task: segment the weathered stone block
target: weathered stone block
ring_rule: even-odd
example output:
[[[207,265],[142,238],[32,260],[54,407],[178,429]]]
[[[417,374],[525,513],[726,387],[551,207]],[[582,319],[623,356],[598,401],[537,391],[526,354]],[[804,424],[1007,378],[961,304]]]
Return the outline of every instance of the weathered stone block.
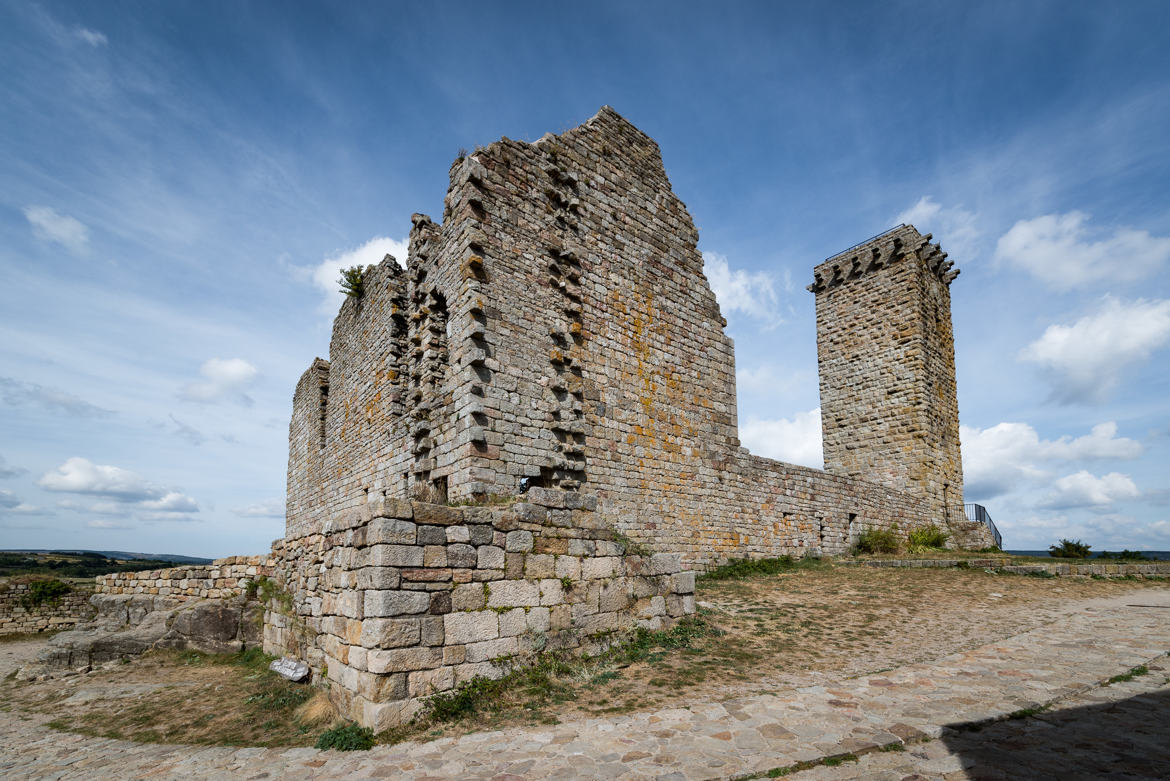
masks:
[[[421,635],[421,621],[417,618],[397,619],[367,618],[362,624],[360,639],[360,644],[367,649],[380,648],[385,649],[415,645],[419,643]]]
[[[485,545],[477,548],[477,568],[482,569],[503,569],[505,562],[505,552],[503,548],[499,547]]]
[[[380,544],[370,546],[362,551],[362,561],[364,566],[379,567],[423,567],[423,551],[422,547],[412,546]]]
[[[531,551],[533,547],[534,539],[532,532],[522,530],[507,532],[505,550],[510,553],[523,553]]]
[[[446,526],[462,523],[464,519],[460,508],[454,508],[441,505],[413,502],[414,521],[419,524]]]
[[[473,612],[454,612],[443,616],[445,641],[449,644],[466,644],[492,640],[499,637],[499,624],[498,615],[492,611],[485,610]]]
[[[426,612],[430,604],[429,594],[422,592],[392,590],[388,591],[369,590],[365,592],[364,609],[366,617],[392,617],[407,614],[414,614]]]
[[[442,661],[442,654],[440,649],[431,647],[412,647],[383,650],[379,649],[369,651],[367,655],[367,664],[369,672],[378,674],[404,672],[428,669],[439,666]]]
[[[524,580],[504,580],[491,583],[487,604],[488,608],[527,606],[535,606],[540,604],[540,592],[537,583]]]
[[[366,527],[366,545],[372,545],[386,543],[404,545],[415,545],[417,534],[416,535],[417,526],[413,522],[392,518],[374,518]]]

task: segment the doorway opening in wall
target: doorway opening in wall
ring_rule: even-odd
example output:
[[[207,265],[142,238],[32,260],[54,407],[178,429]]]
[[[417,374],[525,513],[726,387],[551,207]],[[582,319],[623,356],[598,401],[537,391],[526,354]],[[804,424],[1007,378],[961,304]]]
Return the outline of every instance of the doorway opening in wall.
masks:
[[[856,528],[857,513],[848,513],[847,538],[847,547],[850,548],[856,544],[858,540],[858,534]]]

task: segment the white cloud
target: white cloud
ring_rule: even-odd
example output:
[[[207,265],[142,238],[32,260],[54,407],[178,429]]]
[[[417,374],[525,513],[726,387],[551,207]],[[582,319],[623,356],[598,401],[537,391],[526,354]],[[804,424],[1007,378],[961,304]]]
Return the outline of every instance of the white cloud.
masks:
[[[223,401],[233,401],[249,407],[254,401],[245,393],[245,389],[259,377],[259,370],[246,360],[238,358],[227,359],[211,358],[200,367],[200,373],[205,379],[187,384],[180,392],[179,396],[185,400],[202,403],[215,403]],[[182,428],[183,424],[174,421]]]
[[[158,499],[142,501],[138,505],[145,510],[172,513],[191,513],[199,511],[198,504],[190,497],[178,492],[170,491]]]
[[[244,517],[263,517],[284,518],[286,509],[284,500],[279,498],[272,498],[233,510],[238,515]]]
[[[1046,464],[1062,461],[1083,461],[1137,458],[1144,452],[1143,445],[1135,440],[1117,436],[1117,425],[1113,421],[1095,425],[1089,434],[1076,438],[1065,436],[1055,440],[1042,440],[1032,426],[1018,422],[1004,422],[986,429],[961,426],[960,431],[964,471],[964,493],[971,501],[982,501],[1010,492],[1024,482],[1049,478]]]
[[[821,422],[821,411],[819,407],[807,412],[798,413],[791,419],[784,418],[768,420],[752,418],[740,426],[740,437],[743,445],[755,454],[782,461],[817,468],[823,468],[823,456]]]
[[[407,239],[396,240],[388,237],[376,237],[355,248],[340,253],[326,259],[312,269],[310,275],[313,283],[324,295],[322,310],[331,317],[336,315],[345,297],[338,283],[342,270],[350,267],[376,265],[382,262],[387,254],[392,255],[400,266],[405,266],[409,245]]]
[[[89,236],[87,227],[75,218],[61,214],[49,207],[32,205],[22,210],[31,227],[35,236],[41,240],[59,244],[76,254],[83,255],[88,251]]]
[[[76,36],[86,43],[96,48],[107,45],[108,41],[107,36],[100,32],[86,28],[78,28],[74,30]]]
[[[127,505],[114,501],[81,502],[71,499],[65,499],[57,502],[57,507],[76,512],[89,514],[90,513],[106,515],[123,515],[128,512]]]
[[[0,376],[0,400],[11,406],[22,406],[33,405],[42,407],[50,411],[60,412],[77,417],[104,417],[113,414],[110,410],[103,409],[67,392],[19,380],[9,377]]]
[[[1170,341],[1170,300],[1122,302],[1107,295],[1098,310],[1078,320],[1072,325],[1050,325],[1040,338],[1023,349],[1019,355],[1022,360],[1036,364],[1050,376],[1054,398],[1065,403],[1102,401],[1119,382],[1121,371],[1129,366],[1146,360],[1155,351]]]
[[[1053,485],[1053,490],[1044,501],[1044,506],[1055,508],[1094,507],[1106,507],[1120,500],[1137,498],[1141,493],[1135,484],[1128,476],[1115,472],[1098,477],[1085,470],[1057,479]]]
[[[22,501],[14,494],[10,490],[0,489],[0,508],[5,509],[10,509],[19,505]]]
[[[765,326],[774,326],[784,322],[779,310],[779,300],[775,289],[777,282],[773,275],[764,271],[751,272],[740,269],[732,270],[726,257],[712,252],[703,252],[704,272],[725,317],[735,311],[764,322]]]
[[[38,483],[45,490],[116,497],[121,500],[138,501],[159,498],[167,493],[163,489],[147,481],[135,473],[115,466],[95,464],[84,458],[74,456],[60,466],[41,477]]]
[[[996,257],[1029,273],[1054,289],[1065,291],[1102,280],[1131,281],[1143,278],[1154,272],[1170,258],[1170,238],[1153,237],[1147,231],[1124,227],[1115,229],[1112,234],[1093,241],[1085,224],[1089,216],[1076,211],[1065,214],[1052,214],[1018,222],[997,242]]]
[[[915,204],[895,217],[895,223],[911,224],[924,233],[932,233],[935,241],[947,252],[950,259],[960,263],[974,258],[977,253],[977,243],[981,233],[976,226],[977,217],[975,213],[965,210],[960,206],[944,207],[936,202],[929,195],[923,197]]]

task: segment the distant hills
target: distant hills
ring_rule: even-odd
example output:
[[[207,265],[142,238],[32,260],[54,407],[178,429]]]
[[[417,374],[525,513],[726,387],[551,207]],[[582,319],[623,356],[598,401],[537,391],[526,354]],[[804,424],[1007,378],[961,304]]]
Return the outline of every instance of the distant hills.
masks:
[[[163,554],[117,551],[74,549],[6,549],[0,552],[24,553],[59,554],[96,554],[109,559],[122,560],[139,560],[162,561],[180,564],[210,564],[214,559],[173,554]]]

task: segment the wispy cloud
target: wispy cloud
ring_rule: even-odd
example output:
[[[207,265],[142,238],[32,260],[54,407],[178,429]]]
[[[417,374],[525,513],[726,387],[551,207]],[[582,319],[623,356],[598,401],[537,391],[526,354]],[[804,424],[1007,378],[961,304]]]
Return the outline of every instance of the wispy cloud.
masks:
[[[0,376],[0,400],[10,406],[39,406],[54,412],[62,412],[71,416],[98,418],[113,415],[112,411],[101,408],[65,391],[19,380],[9,377]]]
[[[178,419],[171,413],[168,418],[175,424],[175,428],[172,433],[195,446],[201,446],[208,438],[194,427]]]
[[[978,256],[978,241],[980,237],[976,214],[959,206],[943,207],[927,194],[912,206],[896,216],[894,222],[911,224],[924,233],[933,233],[935,238],[952,259],[960,263]]]
[[[712,252],[703,252],[704,272],[725,317],[737,312],[755,319],[765,328],[774,327],[784,322],[776,289],[780,282],[772,274],[762,271],[753,272],[742,269],[732,269],[726,256]]]
[[[253,400],[245,391],[259,376],[259,370],[246,360],[239,358],[223,359],[211,358],[200,367],[200,373],[204,379],[189,383],[182,388],[179,394],[180,398],[188,401],[211,404],[227,401],[251,407]]]
[[[136,525],[124,522],[112,521],[108,520],[97,519],[86,522],[86,527],[91,529],[102,530],[128,530],[137,528]]]
[[[272,498],[237,509],[232,512],[242,517],[261,517],[284,518],[286,509],[284,500],[279,498]]]
[[[74,29],[75,35],[81,40],[90,45],[96,48],[108,45],[108,39],[106,35],[98,31],[82,27]]]
[[[1104,281],[1128,282],[1145,278],[1159,270],[1170,258],[1170,238],[1156,237],[1146,231],[1128,227],[1114,228],[1111,233],[1101,229],[1089,229],[1089,215],[1075,211],[1064,214],[1052,214],[1018,222],[997,242],[996,255],[998,260],[1027,272],[1053,289],[1064,291]]]
[[[823,468],[823,454],[821,420],[821,411],[819,407],[806,412],[798,413],[791,418],[769,419],[750,418],[740,426],[740,437],[744,446],[755,454],[790,463],[819,468]]]
[[[1096,311],[1069,325],[1050,325],[1041,337],[1020,351],[1020,359],[1038,365],[1051,380],[1053,397],[1064,403],[1103,402],[1119,383],[1124,369],[1147,360],[1154,352],[1170,342],[1170,300],[1124,302],[1107,295]]]
[[[49,207],[32,205],[25,208],[23,212],[31,227],[35,236],[40,240],[58,244],[65,247],[77,255],[87,254],[89,247],[89,237],[88,228],[78,220],[70,216],[62,214]]]
[[[4,489],[0,489],[0,513],[7,514],[34,515],[41,515],[46,513],[43,509],[24,502],[12,492]]]
[[[0,479],[4,479],[19,476],[27,472],[27,470],[22,468],[9,466],[3,456],[0,456]]]

